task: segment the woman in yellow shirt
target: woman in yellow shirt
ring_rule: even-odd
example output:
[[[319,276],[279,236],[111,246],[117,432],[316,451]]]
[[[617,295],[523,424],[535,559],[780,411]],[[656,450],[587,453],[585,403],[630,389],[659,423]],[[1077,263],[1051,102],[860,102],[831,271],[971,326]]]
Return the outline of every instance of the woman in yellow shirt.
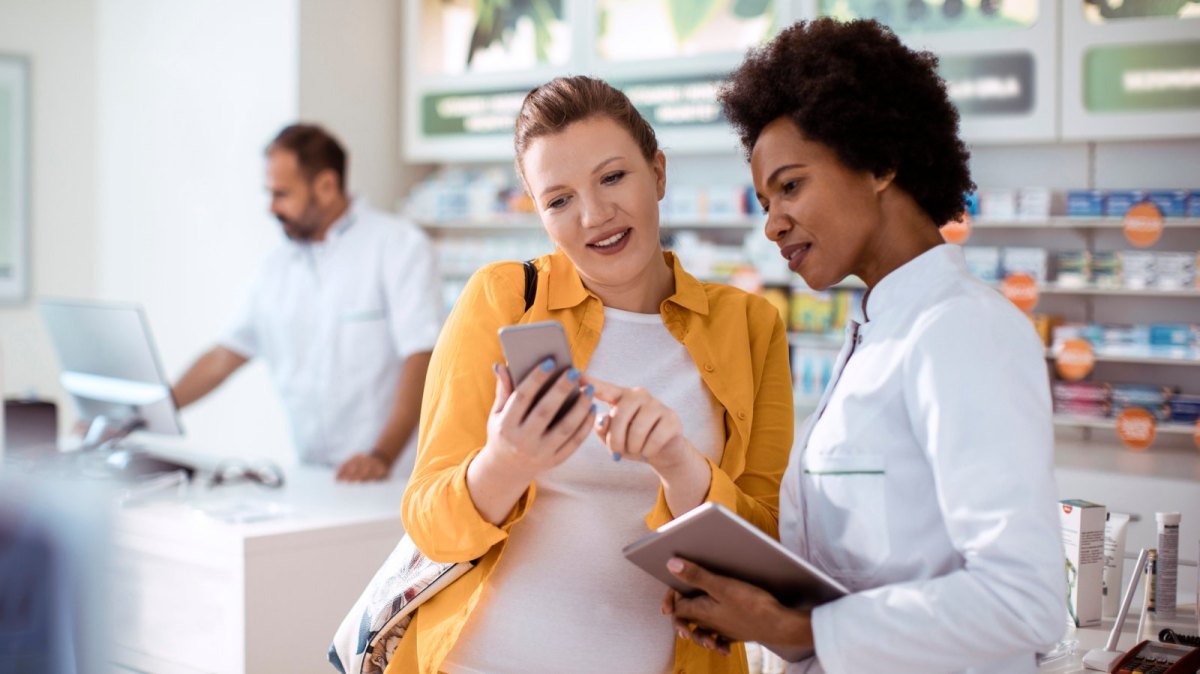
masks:
[[[624,95],[599,79],[574,77],[554,79],[527,95],[516,123],[517,170],[557,251],[537,259],[536,299],[526,311],[522,264],[496,262],[473,275],[447,321],[433,354],[424,394],[417,463],[403,498],[404,528],[426,556],[445,563],[479,559],[479,565],[420,608],[386,671],[459,674],[518,672],[745,672],[744,652],[729,659],[675,636],[670,621],[658,611],[664,588],[622,558],[621,547],[705,501],[722,503],[775,537],[778,525],[778,493],[794,430],[786,331],[777,310],[761,298],[724,285],[699,283],[659,243],[658,203],[665,191],[665,159],[652,130]],[[544,319],[563,323],[575,362],[536,405],[529,404],[538,388],[555,374],[549,362],[514,387],[504,366],[497,329]],[[583,394],[559,424],[549,424],[554,413],[575,387]]]

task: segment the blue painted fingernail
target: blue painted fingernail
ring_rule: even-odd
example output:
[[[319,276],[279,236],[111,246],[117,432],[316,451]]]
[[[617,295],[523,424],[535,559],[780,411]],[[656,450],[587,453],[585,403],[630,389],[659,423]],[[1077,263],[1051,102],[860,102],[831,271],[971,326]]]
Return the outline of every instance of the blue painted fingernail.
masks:
[[[594,393],[594,385],[588,384],[585,389],[585,396],[591,397]],[[593,413],[595,410],[595,404],[592,407]]]
[[[597,410],[597,406],[593,403],[591,406],[590,410],[591,414],[595,414]]]
[[[620,453],[612,452],[611,457],[612,456],[612,461],[617,462],[621,461],[621,457]]]
[[[547,359],[542,362],[541,368],[543,372],[549,372],[553,369],[554,365],[553,359]]]
[[[575,368],[573,367],[568,370],[567,376],[568,380],[572,382],[577,381],[581,373]]]

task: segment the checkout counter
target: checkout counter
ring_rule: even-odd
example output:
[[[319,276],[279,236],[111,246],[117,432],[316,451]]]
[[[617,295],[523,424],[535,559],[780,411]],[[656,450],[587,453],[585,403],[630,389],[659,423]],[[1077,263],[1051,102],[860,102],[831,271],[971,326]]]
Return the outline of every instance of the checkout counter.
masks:
[[[337,484],[330,470],[295,465],[284,467],[285,483],[276,490],[256,484],[234,484],[208,489],[197,484],[123,504],[114,515],[112,533],[113,662],[134,670],[167,674],[284,672],[326,674],[331,670],[326,654],[336,628],[382,562],[403,535],[399,514],[404,479],[364,484]]]
[[[1156,643],[1160,629],[1168,628],[1183,634],[1193,635],[1197,633],[1196,605],[1191,604],[1177,606],[1177,617],[1170,619],[1158,618],[1149,613],[1139,633],[1140,615],[1132,610],[1123,625],[1117,647],[1123,654],[1146,640]],[[1090,649],[1104,649],[1114,622],[1113,618],[1104,618],[1100,626],[1084,628],[1072,628],[1063,638],[1064,642],[1078,641],[1073,651],[1063,657],[1043,663],[1037,671],[1049,674],[1079,674],[1096,671],[1084,668],[1083,657]]]

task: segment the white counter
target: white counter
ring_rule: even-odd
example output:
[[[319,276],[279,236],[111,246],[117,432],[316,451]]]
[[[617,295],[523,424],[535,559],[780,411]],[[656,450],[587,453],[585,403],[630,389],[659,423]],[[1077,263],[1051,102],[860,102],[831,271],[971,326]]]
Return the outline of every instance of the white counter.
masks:
[[[113,528],[115,582],[112,590],[115,662],[131,669],[160,673],[216,672],[233,674],[331,672],[325,653],[338,624],[402,534],[399,512],[404,480],[368,484],[336,484],[331,470],[287,466],[285,487],[275,490],[255,485],[225,486],[209,491],[194,489],[188,495],[159,497],[119,510]],[[235,524],[212,517],[197,508],[218,506],[240,513],[275,512],[273,519]]]
[[[1178,632],[1193,635],[1197,634],[1197,621],[1195,615],[1195,606],[1180,604],[1178,608],[1176,618],[1168,620],[1149,616],[1141,634],[1138,633],[1139,615],[1132,609],[1123,626],[1117,649],[1123,653],[1145,640],[1157,641],[1158,632],[1164,627],[1168,627]],[[1050,674],[1077,674],[1094,671],[1083,668],[1082,657],[1092,648],[1100,649],[1104,648],[1114,621],[1109,618],[1103,620],[1101,626],[1097,627],[1072,629],[1063,639],[1079,641],[1078,646],[1073,654],[1062,659],[1047,663],[1039,668],[1039,672]]]

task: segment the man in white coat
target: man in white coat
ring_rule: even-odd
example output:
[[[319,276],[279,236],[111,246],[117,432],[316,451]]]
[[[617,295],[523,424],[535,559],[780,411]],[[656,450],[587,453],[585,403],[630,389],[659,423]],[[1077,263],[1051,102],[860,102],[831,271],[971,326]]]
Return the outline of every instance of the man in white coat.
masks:
[[[180,409],[205,396],[252,358],[264,358],[289,416],[292,438],[303,463],[333,466],[340,481],[384,480],[415,436],[425,373],[439,329],[439,285],[431,244],[417,226],[373,209],[346,194],[346,154],[336,139],[319,126],[297,124],[284,128],[266,148],[266,175],[272,214],[280,221],[286,238],[263,262],[230,326],[214,347],[201,356],[172,388]],[[411,467],[411,449],[404,462]]]

